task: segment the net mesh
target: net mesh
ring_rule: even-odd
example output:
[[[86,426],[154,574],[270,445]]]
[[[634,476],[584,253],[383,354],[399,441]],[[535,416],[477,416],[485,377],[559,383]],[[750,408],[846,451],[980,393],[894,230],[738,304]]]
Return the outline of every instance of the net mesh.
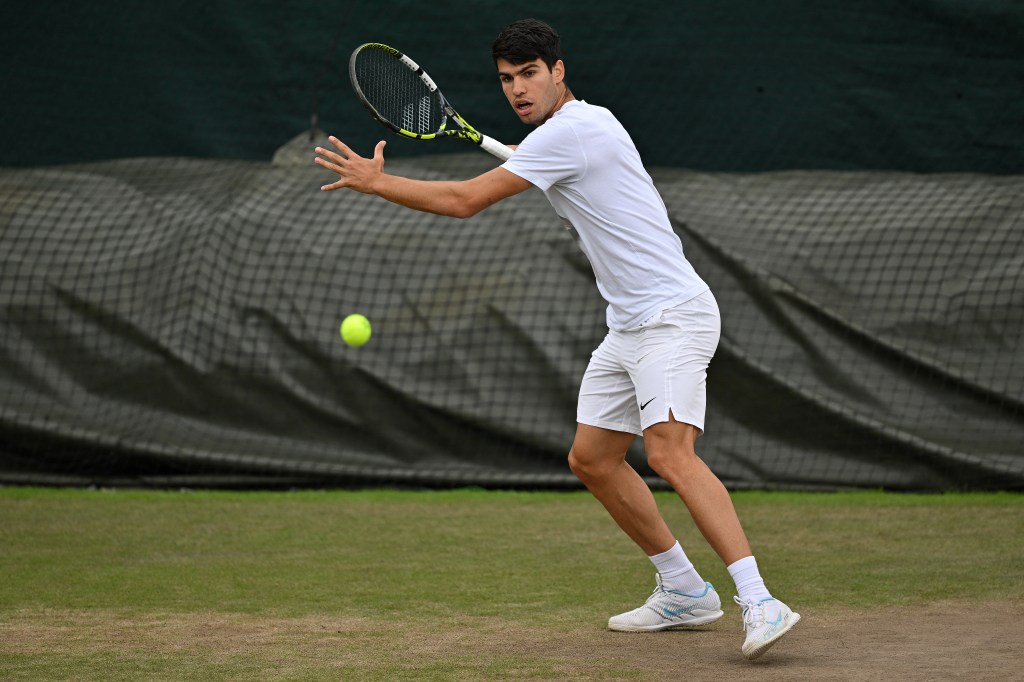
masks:
[[[316,485],[355,484],[577,486],[564,458],[574,434],[576,390],[590,354],[604,336],[603,310],[588,263],[539,192],[524,192],[465,222],[421,214],[353,192],[320,193],[324,172],[312,164],[314,140],[305,135],[280,150],[274,164],[183,159],[134,159],[76,166],[0,171],[0,481],[75,484]],[[723,340],[710,370],[707,430],[699,452],[728,486],[815,489],[871,486],[918,490],[1024,488],[1024,178],[1012,176],[800,172],[718,175],[655,168],[653,174],[689,257],[716,294],[723,314]],[[388,163],[392,172],[425,179],[467,178],[494,166],[494,159],[475,152]],[[343,345],[336,325],[353,311],[365,314],[374,325],[372,342],[358,349]],[[655,486],[639,439],[628,452],[629,461]]]
[[[413,133],[422,135],[436,133],[444,123],[444,114],[437,92],[430,89],[422,78],[385,47],[371,44],[362,47],[354,53],[350,67],[350,74],[353,84],[379,116],[394,125]]]

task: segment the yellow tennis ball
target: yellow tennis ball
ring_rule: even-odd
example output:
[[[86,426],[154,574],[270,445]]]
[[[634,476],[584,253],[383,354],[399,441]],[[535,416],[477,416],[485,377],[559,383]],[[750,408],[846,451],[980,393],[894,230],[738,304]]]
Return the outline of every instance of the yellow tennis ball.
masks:
[[[356,347],[364,345],[370,339],[372,331],[369,320],[361,314],[351,314],[342,321],[340,328],[340,334],[343,339],[348,345]]]

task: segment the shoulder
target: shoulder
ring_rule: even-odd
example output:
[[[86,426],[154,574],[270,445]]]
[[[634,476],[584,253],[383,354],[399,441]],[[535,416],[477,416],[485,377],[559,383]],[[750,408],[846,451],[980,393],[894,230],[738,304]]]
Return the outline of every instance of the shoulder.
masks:
[[[585,174],[588,164],[584,141],[587,137],[573,111],[576,107],[564,107],[557,114],[529,133],[518,146],[514,154],[502,166],[508,170],[524,178],[541,189],[546,191],[551,185],[580,178]]]
[[[551,124],[555,124],[549,134],[576,138],[581,143],[587,146],[591,145],[588,141],[595,142],[620,137],[625,134],[624,128],[609,109],[579,100],[570,102],[549,121],[540,127],[537,132]],[[571,134],[565,131],[572,130]]]
[[[582,101],[574,100],[567,103],[551,118],[529,133],[524,140],[524,145],[528,139],[535,144],[556,145],[583,137],[592,128],[607,125],[609,119],[615,121],[609,111],[601,107],[589,105]]]
[[[553,117],[531,131],[527,135],[519,146],[519,149],[526,148],[544,149],[549,151],[573,146],[576,142],[578,126],[576,122],[569,117],[560,114]]]
[[[565,123],[600,123],[617,122],[611,111],[605,107],[588,103],[584,100],[572,100],[564,105],[552,120],[563,119]]]

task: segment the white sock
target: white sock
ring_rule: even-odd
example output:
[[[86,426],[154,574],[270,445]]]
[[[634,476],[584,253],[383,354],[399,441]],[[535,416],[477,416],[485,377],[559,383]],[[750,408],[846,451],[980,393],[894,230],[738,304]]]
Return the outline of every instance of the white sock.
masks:
[[[656,568],[666,589],[689,594],[703,593],[705,586],[705,582],[697,572],[677,541],[674,546],[665,552],[648,557]]]
[[[730,564],[727,568],[736,585],[738,595],[741,600],[757,602],[771,597],[759,572],[754,556],[749,556]]]

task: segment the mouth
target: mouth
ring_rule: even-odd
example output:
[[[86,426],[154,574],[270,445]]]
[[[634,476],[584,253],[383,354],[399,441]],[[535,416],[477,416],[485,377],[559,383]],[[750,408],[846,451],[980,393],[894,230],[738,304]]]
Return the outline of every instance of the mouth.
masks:
[[[518,99],[513,102],[513,107],[521,118],[529,115],[533,108],[533,102],[523,99]]]

